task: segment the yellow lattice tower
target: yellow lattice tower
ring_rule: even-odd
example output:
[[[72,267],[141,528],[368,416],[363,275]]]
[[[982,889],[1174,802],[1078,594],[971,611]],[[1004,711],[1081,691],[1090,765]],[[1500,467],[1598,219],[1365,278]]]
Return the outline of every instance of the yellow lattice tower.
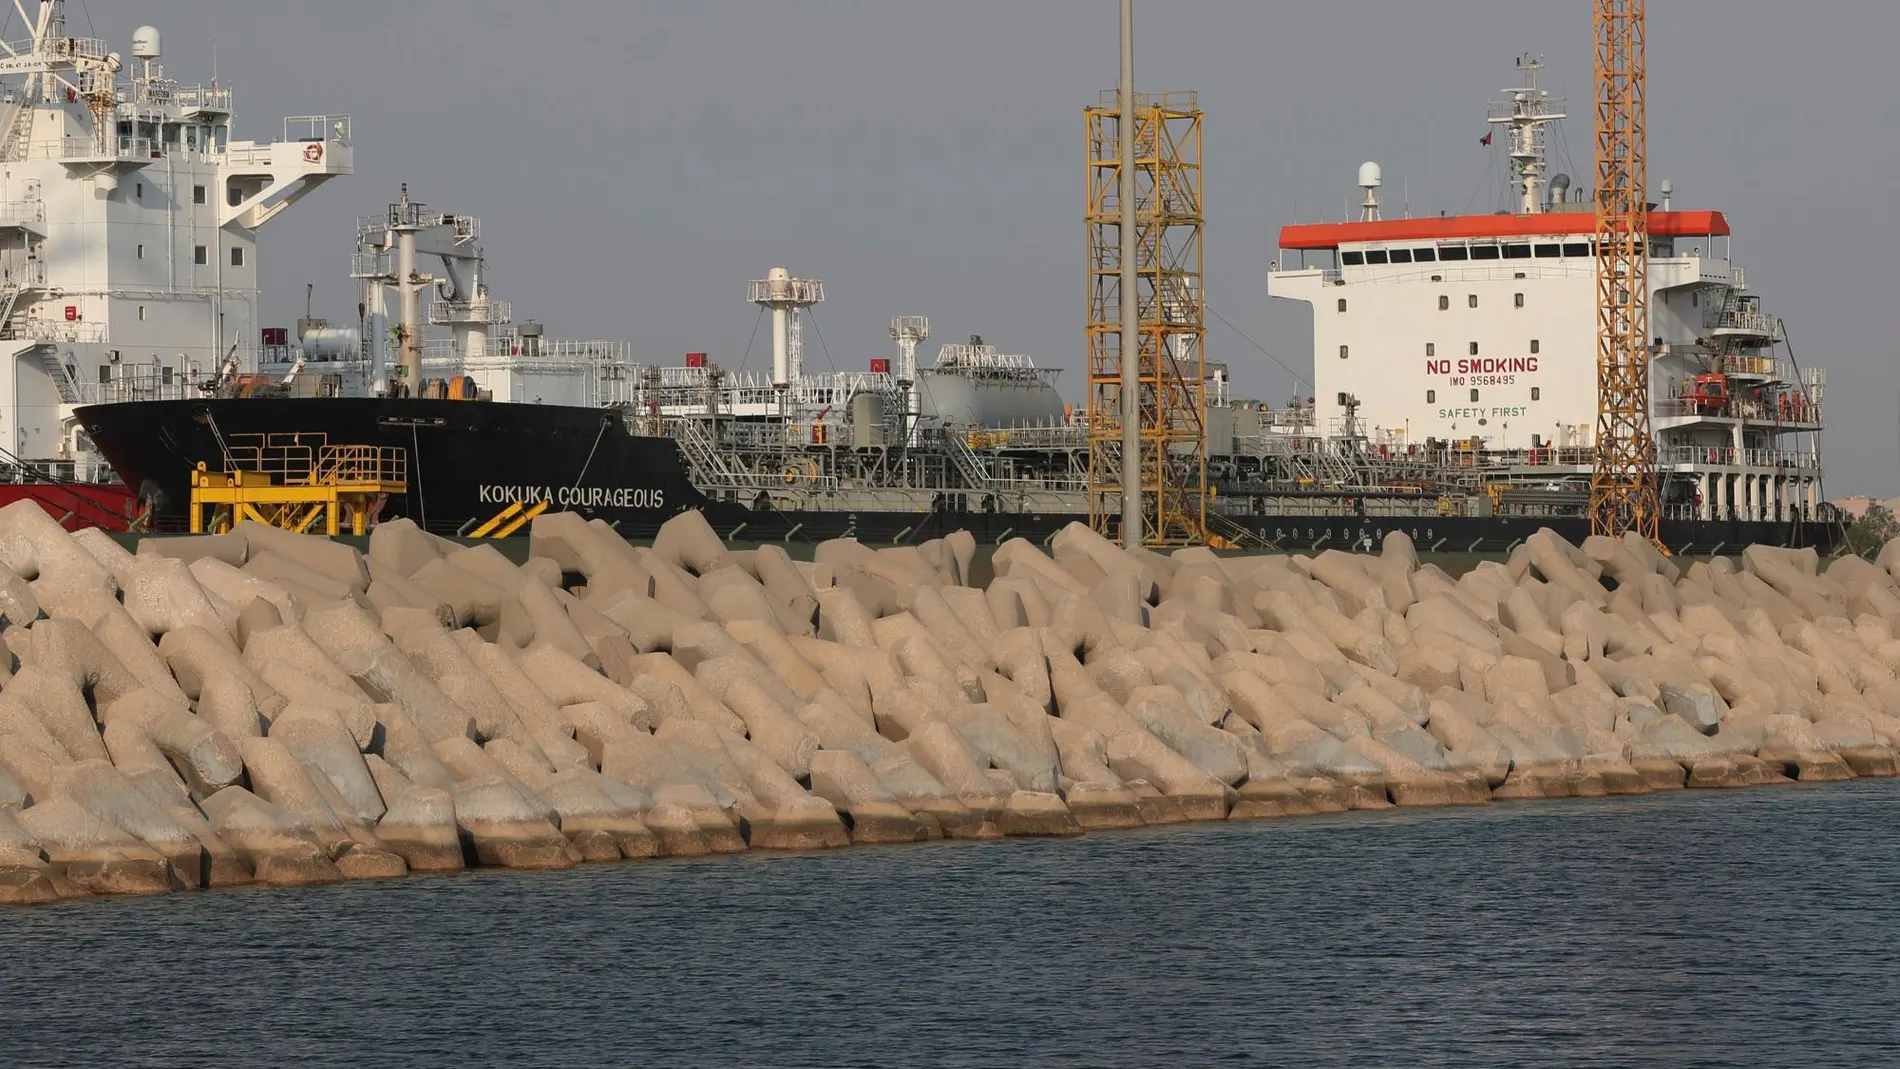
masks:
[[[1659,503],[1649,397],[1648,256],[1645,107],[1645,0],[1595,0],[1596,154],[1596,264],[1599,407],[1591,488],[1592,533],[1616,536],[1633,530],[1653,543],[1658,541]]]
[[[1137,358],[1140,384],[1141,495],[1146,544],[1175,545],[1205,542],[1206,488],[1205,385],[1206,381],[1202,174],[1202,114],[1193,91],[1136,95],[1134,132],[1136,183]],[[1091,524],[1111,538],[1119,533],[1121,513],[1121,372],[1123,355],[1120,232],[1120,118],[1118,94],[1109,90],[1085,114],[1088,139],[1087,229],[1088,233],[1088,400]]]

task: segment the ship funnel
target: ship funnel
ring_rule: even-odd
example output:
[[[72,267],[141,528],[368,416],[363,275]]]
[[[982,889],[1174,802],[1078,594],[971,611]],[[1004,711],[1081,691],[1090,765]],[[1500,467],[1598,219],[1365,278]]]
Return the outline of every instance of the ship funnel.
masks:
[[[1565,173],[1558,173],[1550,178],[1548,204],[1554,206],[1565,202],[1572,183],[1570,176]]]

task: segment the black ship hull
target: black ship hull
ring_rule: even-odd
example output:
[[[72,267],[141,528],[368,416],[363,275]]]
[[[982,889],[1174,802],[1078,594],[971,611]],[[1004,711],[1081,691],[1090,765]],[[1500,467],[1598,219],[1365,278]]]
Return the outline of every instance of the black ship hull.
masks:
[[[649,538],[673,514],[701,508],[721,534],[735,541],[812,541],[844,536],[880,543],[915,542],[965,528],[986,544],[1021,537],[1040,542],[1083,514],[981,511],[978,495],[945,494],[931,510],[782,510],[745,501],[713,501],[693,485],[684,456],[673,439],[632,435],[615,411],[578,407],[403,398],[248,398],[134,402],[81,407],[76,413],[84,429],[136,496],[151,531],[186,530],[193,468],[224,469],[232,442],[259,435],[308,435],[334,445],[374,445],[406,451],[409,490],[386,501],[379,519],[406,517],[436,533],[461,536],[517,502],[549,501],[549,507],[605,520],[630,539]],[[1407,532],[1422,552],[1499,553],[1546,526],[1575,543],[1590,533],[1583,516],[1264,515],[1232,515],[1233,522],[1283,550],[1375,549],[1388,531]],[[1661,540],[1678,553],[1730,552],[1751,543],[1833,548],[1842,530],[1832,523],[1665,520]]]
[[[248,398],[133,402],[81,407],[76,413],[80,423],[147,512],[147,528],[161,531],[187,528],[192,469],[226,470],[228,454],[256,436],[306,436],[309,444],[380,446],[405,451],[408,491],[388,498],[379,519],[410,518],[432,532],[457,536],[498,515],[512,503],[548,500],[550,509],[576,511],[614,523],[634,537],[651,532],[675,513],[707,504],[691,482],[677,444],[670,439],[631,435],[614,411],[574,407],[405,398]]]

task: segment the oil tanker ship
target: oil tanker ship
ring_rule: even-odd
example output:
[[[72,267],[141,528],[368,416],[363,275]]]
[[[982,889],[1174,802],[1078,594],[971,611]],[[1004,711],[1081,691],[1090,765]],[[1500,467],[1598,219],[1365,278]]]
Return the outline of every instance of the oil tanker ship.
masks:
[[[123,501],[145,530],[213,528],[241,514],[307,527],[315,498],[344,495],[353,526],[406,516],[441,534],[503,533],[542,509],[574,510],[640,538],[683,509],[699,508],[735,539],[917,539],[964,527],[987,539],[1040,538],[1091,512],[1088,418],[1057,391],[1058,372],[971,336],[920,360],[928,318],[894,316],[888,352],[849,372],[804,370],[801,323],[825,286],[777,267],[747,284],[747,298],[770,315],[771,369],[730,368],[702,353],[668,367],[639,361],[626,343],[553,337],[490,292],[477,217],[431,209],[403,192],[385,211],[358,219],[351,275],[359,291],[353,314],[336,323],[307,314],[292,330],[256,322],[258,231],[317,187],[355,170],[348,116],[293,116],[275,141],[236,139],[230,90],[167,79],[155,28],[133,34],[130,64],[99,40],[66,36],[61,3],[43,0],[32,40],[15,43],[0,152],[10,163],[0,182],[0,339],[13,347],[16,375],[0,381],[5,473],[16,487],[57,487],[102,504],[105,526]],[[1219,545],[1370,547],[1389,530],[1406,530],[1426,549],[1502,549],[1543,525],[1576,539],[1586,532],[1593,378],[1589,213],[1543,165],[1544,128],[1562,112],[1535,83],[1535,68],[1493,116],[1508,135],[1517,209],[1489,216],[1381,219],[1375,168],[1362,172],[1367,204],[1359,221],[1285,227],[1268,292],[1314,307],[1314,392],[1277,405],[1235,396],[1226,368],[1194,354],[1193,390],[1208,494],[1202,534]],[[1658,350],[1655,418],[1664,491],[1663,541],[1680,552],[1756,543],[1831,545],[1841,530],[1820,498],[1821,375],[1778,356],[1784,335],[1726,258],[1727,221],[1715,212],[1676,212],[1665,196],[1655,215],[1652,282]],[[1199,285],[1169,298],[1199,316]]]

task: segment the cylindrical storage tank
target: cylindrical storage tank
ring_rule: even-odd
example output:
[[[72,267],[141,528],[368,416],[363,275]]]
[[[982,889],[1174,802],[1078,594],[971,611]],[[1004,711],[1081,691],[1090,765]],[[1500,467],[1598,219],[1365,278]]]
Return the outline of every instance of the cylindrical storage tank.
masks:
[[[322,361],[346,359],[356,352],[360,345],[360,333],[357,328],[333,327],[310,328],[301,338],[301,348],[307,360]]]
[[[1064,402],[1054,387],[1041,378],[980,378],[932,370],[920,372],[918,384],[920,419],[965,427],[1003,428],[1032,425],[1057,425],[1064,421]]]

